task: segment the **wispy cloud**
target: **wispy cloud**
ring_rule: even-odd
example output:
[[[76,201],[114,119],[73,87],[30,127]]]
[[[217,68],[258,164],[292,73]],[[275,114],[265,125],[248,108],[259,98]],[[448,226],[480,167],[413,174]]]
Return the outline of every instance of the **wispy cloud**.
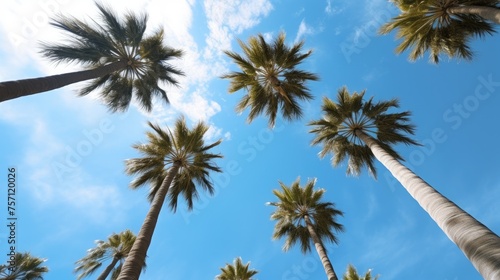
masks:
[[[305,21],[305,19],[303,19],[300,24],[296,35],[295,42],[299,42],[305,35],[312,35],[316,33],[316,30],[312,27],[308,25]]]

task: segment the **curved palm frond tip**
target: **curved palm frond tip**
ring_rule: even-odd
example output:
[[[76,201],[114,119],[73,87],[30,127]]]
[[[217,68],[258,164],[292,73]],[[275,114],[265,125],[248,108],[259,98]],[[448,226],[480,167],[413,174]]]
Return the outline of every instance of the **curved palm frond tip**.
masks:
[[[346,272],[343,276],[342,280],[378,280],[379,276],[378,275],[373,278],[372,279],[371,273],[371,269],[367,271],[363,277],[361,277],[358,273],[356,269],[353,265],[349,264]]]
[[[224,51],[239,67],[242,72],[232,72],[221,77],[225,79],[230,79],[229,94],[243,89],[247,91],[235,108],[239,114],[249,107],[250,111],[247,120],[250,124],[258,115],[265,114],[268,118],[269,127],[274,127],[279,110],[285,120],[299,119],[302,115],[302,109],[298,100],[307,101],[313,98],[305,84],[308,81],[315,81],[319,79],[316,74],[298,69],[298,65],[311,55],[311,50],[301,53],[304,42],[297,43],[290,47],[285,45],[285,34],[281,33],[271,44],[267,42],[262,34],[248,38],[247,44],[238,39],[239,44],[243,51],[244,57],[232,51]]]
[[[76,262],[77,265],[74,271],[75,273],[79,273],[77,277],[78,280],[89,277],[102,267],[102,264],[107,261],[111,261],[96,279],[101,280],[105,280],[111,273],[111,279],[116,280],[126,257],[127,257],[136,239],[136,237],[129,229],[118,234],[113,234],[109,236],[107,241],[99,240],[95,241],[96,247],[88,250],[86,256]],[[147,269],[145,261],[143,265],[143,270]]]
[[[74,83],[87,80],[91,81],[77,92],[82,97],[92,92],[98,92],[101,98],[111,111],[125,111],[134,97],[140,106],[147,111],[151,111],[154,98],[158,97],[167,103],[169,102],[166,91],[161,88],[162,83],[177,86],[178,82],[174,76],[183,76],[183,72],[170,65],[169,60],[182,57],[182,51],[170,47],[164,44],[164,37],[163,28],[158,28],[152,35],[146,35],[147,16],[130,13],[120,17],[111,10],[101,4],[96,3],[100,13],[100,22],[92,21],[92,24],[72,17],[60,16],[52,21],[52,25],[64,32],[68,36],[64,43],[43,43],[41,53],[55,63],[67,62],[80,64],[85,70],[35,79],[30,79],[0,83],[0,101],[6,100],[59,88]]]
[[[363,100],[365,92],[349,94],[347,87],[343,87],[338,92],[337,103],[324,96],[322,109],[324,113],[323,118],[308,124],[314,128],[309,131],[315,134],[312,145],[322,144],[322,149],[318,155],[322,158],[329,154],[333,154],[331,161],[334,168],[347,160],[347,174],[357,176],[365,166],[376,179],[377,174],[374,164],[375,157],[370,149],[359,136],[361,132],[374,138],[390,155],[399,160],[404,160],[391,146],[400,143],[408,145],[420,145],[406,134],[413,135],[416,127],[408,123],[411,112],[387,113],[392,108],[399,108],[399,103],[397,99],[375,103],[371,97],[368,101]]]
[[[44,279],[43,275],[49,271],[47,267],[41,265],[47,260],[32,256],[29,252],[20,253],[16,251],[14,258],[15,262],[15,266],[9,263],[5,265],[0,265],[0,279],[9,280],[42,280]]]
[[[177,208],[179,195],[183,197],[186,202],[188,210],[192,210],[194,199],[198,198],[198,188],[200,187],[211,194],[215,191],[209,176],[211,172],[221,172],[221,169],[212,161],[223,157],[210,151],[221,143],[221,139],[210,144],[205,144],[205,137],[209,127],[201,121],[189,130],[185,120],[182,116],[175,122],[173,130],[163,129],[159,126],[151,123],[148,124],[152,130],[146,133],[148,142],[144,144],[137,144],[133,146],[140,153],[142,157],[126,160],[126,172],[130,175],[137,175],[130,185],[134,189],[150,185],[149,198],[151,205],[132,249],[123,266],[118,280],[138,280],[140,275],[140,264],[144,262],[162,207],[168,196],[168,204],[174,213]]]
[[[278,199],[278,202],[272,202],[268,205],[277,206],[276,211],[271,215],[271,219],[277,221],[273,235],[273,239],[286,238],[283,250],[287,251],[297,243],[300,243],[301,251],[304,253],[310,252],[312,243],[314,245],[323,265],[329,280],[338,279],[327,255],[327,251],[324,245],[325,241],[329,241],[333,243],[338,243],[338,239],[335,233],[344,232],[344,227],[336,221],[338,216],[343,216],[343,212],[335,208],[334,204],[330,202],[321,202],[325,189],[313,190],[316,180],[309,180],[304,187],[300,187],[300,177],[289,187],[280,182],[281,190],[273,190],[273,192]]]
[[[399,107],[396,100],[374,103],[371,98],[367,101],[363,100],[364,92],[350,94],[345,87],[339,91],[337,103],[324,97],[322,109],[324,114],[322,119],[310,123],[314,128],[310,131],[316,135],[311,144],[322,144],[323,148],[319,154],[320,157],[333,153],[332,162],[334,166],[344,161],[348,162],[347,173],[357,175],[362,167],[368,167],[375,176],[373,162],[374,158],[384,165],[401,184],[422,208],[437,224],[453,243],[455,243],[478,271],[484,279],[493,280],[500,278],[500,237],[484,225],[440,193],[416,174],[401,163],[401,158],[391,146],[399,143],[408,144],[418,144],[407,136],[414,134],[414,126],[409,123],[409,112],[391,113],[386,112],[393,107]]]
[[[438,63],[440,54],[445,54],[451,58],[455,57],[470,60],[473,56],[469,42],[472,37],[482,37],[495,32],[492,24],[500,24],[500,8],[498,0],[468,0],[464,1],[446,0],[428,0],[424,1],[410,0],[391,0],[402,12],[379,30],[382,35],[397,29],[396,38],[402,40],[396,50],[398,54],[410,49],[409,58],[412,62],[418,59],[428,52],[431,63]]]
[[[253,276],[259,272],[257,270],[249,269],[250,261],[244,266],[241,257],[237,257],[239,258],[234,259],[233,264],[226,264],[226,266],[221,268],[221,274],[216,276],[216,280],[253,280]]]

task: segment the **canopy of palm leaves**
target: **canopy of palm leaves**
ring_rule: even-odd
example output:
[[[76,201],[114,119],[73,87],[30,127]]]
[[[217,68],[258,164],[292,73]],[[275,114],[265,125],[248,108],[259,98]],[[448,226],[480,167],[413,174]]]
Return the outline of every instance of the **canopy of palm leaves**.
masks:
[[[250,37],[247,44],[238,39],[245,57],[230,51],[225,52],[240,68],[242,72],[232,72],[221,77],[230,80],[229,93],[233,93],[244,88],[247,92],[236,106],[236,112],[241,113],[247,108],[251,108],[247,119],[250,123],[257,115],[264,114],[269,118],[269,126],[274,127],[278,110],[281,110],[282,116],[288,120],[299,119],[302,115],[302,110],[297,100],[309,100],[313,98],[304,84],[310,80],[318,80],[318,76],[309,72],[297,69],[298,65],[311,55],[312,51],[301,53],[304,42],[295,43],[292,47],[285,46],[285,34],[281,33],[272,43],[267,43],[262,35]]]
[[[343,216],[343,212],[335,208],[334,204],[330,202],[321,202],[325,189],[313,190],[316,180],[308,180],[304,187],[300,187],[300,178],[296,179],[289,188],[288,186],[279,181],[282,190],[273,190],[273,192],[279,200],[278,202],[271,202],[270,205],[277,207],[276,211],[271,215],[271,220],[277,220],[273,235],[273,239],[287,238],[282,250],[287,251],[299,241],[303,254],[311,251],[312,240],[305,221],[307,215],[312,222],[312,225],[321,241],[327,240],[333,243],[338,243],[338,239],[335,233],[344,231],[344,227],[336,221],[337,216]]]
[[[243,265],[241,257],[239,257],[234,260],[232,265],[227,263],[226,266],[221,268],[221,274],[216,276],[216,280],[252,280],[254,275],[259,272],[256,270],[249,269],[250,262],[245,265]]]
[[[48,268],[41,265],[47,260],[31,256],[30,252],[20,253],[19,252],[15,254],[15,266],[13,267],[8,264],[4,265],[0,265],[0,279],[9,280],[43,280],[43,274],[48,272]]]
[[[356,269],[353,265],[349,264],[346,272],[343,276],[342,280],[372,280],[371,271],[372,270],[368,270],[364,276],[362,277],[359,275]],[[378,274],[376,277],[372,279],[374,280],[377,280],[378,278]]]
[[[410,48],[409,59],[413,61],[423,56],[425,52],[430,51],[430,60],[435,63],[439,63],[439,55],[442,53],[448,55],[450,58],[455,57],[471,60],[473,55],[470,47],[469,42],[472,37],[481,37],[495,32],[493,28],[492,23],[475,14],[453,13],[451,8],[455,7],[478,6],[498,8],[498,0],[409,0],[391,0],[400,8],[401,13],[380,29],[380,33],[385,34],[397,29],[396,37],[403,40],[396,49],[396,53],[401,53]]]
[[[347,174],[356,176],[360,174],[362,168],[366,166],[371,174],[376,178],[376,170],[374,166],[374,156],[371,150],[357,135],[356,131],[361,131],[377,140],[379,144],[391,155],[395,158],[402,161],[402,157],[391,147],[399,143],[415,145],[420,145],[406,135],[413,135],[415,127],[409,123],[410,112],[388,113],[388,109],[400,107],[397,98],[389,101],[374,102],[372,97],[368,100],[363,100],[365,91],[350,94],[345,86],[338,91],[337,103],[324,96],[322,107],[323,118],[309,123],[313,128],[310,132],[315,134],[312,145],[323,144],[322,149],[318,155],[322,158],[329,154],[333,154],[331,161],[333,166],[337,166],[347,160]]]
[[[144,109],[148,111],[152,109],[153,99],[156,95],[169,103],[166,91],[159,87],[161,82],[173,85],[179,84],[173,75],[184,75],[181,71],[172,66],[168,61],[172,59],[181,57],[182,51],[166,46],[163,42],[164,33],[162,28],[158,28],[150,37],[145,35],[147,16],[129,13],[120,18],[109,9],[96,2],[99,11],[101,21],[90,24],[72,17],[60,16],[50,24],[66,32],[68,36],[64,44],[43,44],[42,53],[52,61],[57,62],[75,62],[82,65],[86,69],[94,69],[104,65],[120,61],[124,63],[123,70],[92,80],[88,85],[78,91],[79,95],[86,95],[97,89],[105,104],[113,111],[123,111],[127,109],[133,96]]]
[[[115,233],[108,237],[108,241],[96,240],[96,247],[88,250],[86,256],[76,262],[77,266],[74,271],[80,275],[76,276],[78,280],[88,277],[98,270],[104,262],[110,262],[116,258],[119,262],[118,266],[114,267],[111,273],[113,280],[117,279],[122,266],[125,259],[128,255],[137,237],[130,230],[126,230],[118,234]],[[142,268],[146,269],[146,262]]]
[[[126,161],[126,172],[131,175],[138,175],[131,183],[131,187],[135,189],[150,183],[149,201],[153,201],[154,197],[166,176],[169,169],[174,163],[180,164],[180,168],[169,190],[169,205],[174,212],[176,211],[179,194],[183,196],[187,203],[188,209],[192,209],[193,205],[193,199],[198,197],[197,185],[212,195],[214,191],[212,183],[209,179],[209,171],[221,172],[221,169],[213,163],[213,159],[222,158],[222,155],[218,154],[210,153],[209,150],[220,144],[220,140],[205,146],[204,136],[209,127],[201,121],[191,129],[187,127],[185,119],[182,117],[175,122],[173,131],[163,129],[156,125],[149,123],[149,125],[153,131],[147,132],[148,144],[137,144],[132,146],[139,151],[142,156],[141,158],[130,159]]]

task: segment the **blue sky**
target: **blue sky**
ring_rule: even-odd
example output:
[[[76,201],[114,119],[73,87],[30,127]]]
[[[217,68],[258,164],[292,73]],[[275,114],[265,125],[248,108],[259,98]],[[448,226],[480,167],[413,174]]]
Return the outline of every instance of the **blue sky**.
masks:
[[[344,85],[352,91],[367,90],[366,96],[381,100],[399,97],[402,110],[412,110],[412,122],[417,125],[415,139],[423,143],[422,147],[397,147],[409,167],[438,190],[495,232],[500,233],[500,187],[497,112],[500,102],[500,74],[498,48],[500,37],[496,35],[471,41],[475,56],[472,62],[443,59],[439,65],[428,64],[426,57],[416,62],[408,62],[407,54],[395,55],[395,35],[377,36],[376,29],[398,12],[390,3],[382,0],[370,1],[254,1],[190,0],[168,1],[104,1],[118,12],[128,10],[149,12],[149,31],[161,24],[165,29],[167,44],[185,51],[184,59],[172,62],[186,72],[179,88],[166,88],[172,104],[157,103],[152,113],[145,113],[133,104],[125,114],[112,114],[94,97],[79,98],[73,93],[81,84],[0,104],[0,172],[5,179],[8,167],[16,167],[18,177],[18,227],[16,236],[19,249],[47,259],[49,270],[46,279],[73,279],[74,262],[84,256],[95,240],[129,229],[138,233],[148,209],[147,189],[133,191],[127,187],[132,178],[124,175],[124,160],[138,156],[130,145],[145,140],[146,122],[151,120],[168,126],[182,113],[191,124],[202,119],[211,126],[209,139],[224,139],[218,150],[225,158],[217,162],[225,173],[212,176],[217,191],[213,197],[203,194],[191,213],[181,204],[175,214],[163,208],[148,254],[148,267],[141,279],[213,279],[224,265],[239,256],[259,272],[255,279],[324,279],[324,271],[315,252],[305,255],[295,248],[286,253],[281,250],[283,240],[271,240],[274,222],[269,219],[273,209],[264,203],[275,200],[272,190],[279,187],[278,180],[290,185],[300,175],[303,184],[309,178],[317,178],[317,187],[327,189],[325,197],[346,214],[338,220],[346,227],[338,245],[327,245],[333,266],[340,277],[351,263],[362,273],[370,269],[382,279],[434,279],[445,280],[482,279],[468,260],[409,195],[381,165],[377,164],[379,176],[376,181],[365,172],[358,178],[346,177],[345,166],[333,169],[328,158],[320,160],[317,155],[320,147],[311,147],[308,122],[321,116],[320,108],[322,96],[335,98],[337,90]],[[270,38],[282,31],[286,32],[288,44],[304,39],[306,49],[313,49],[313,54],[301,67],[320,75],[321,81],[308,83],[315,100],[304,104],[304,119],[290,123],[279,120],[274,130],[268,130],[266,118],[259,117],[251,124],[246,123],[247,112],[237,116],[233,108],[244,92],[227,94],[228,81],[220,80],[219,76],[237,68],[220,52],[224,50],[240,51],[236,41],[260,33]],[[87,19],[97,12],[92,1],[32,0],[5,3],[0,20],[0,77],[2,81],[49,75],[78,69],[77,65],[53,65],[38,54],[40,41],[60,40],[60,32],[47,24],[47,19],[57,12]],[[0,252],[7,252],[6,229],[0,229]],[[6,190],[2,188],[0,202],[6,205]],[[6,222],[6,210],[0,216]]]

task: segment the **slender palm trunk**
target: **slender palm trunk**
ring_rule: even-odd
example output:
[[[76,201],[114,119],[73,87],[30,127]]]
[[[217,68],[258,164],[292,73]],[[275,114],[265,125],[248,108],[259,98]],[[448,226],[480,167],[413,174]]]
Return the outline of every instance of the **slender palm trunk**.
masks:
[[[109,274],[115,266],[119,260],[119,258],[115,257],[114,257],[112,261],[106,268],[99,276],[96,280],[105,280]]]
[[[452,14],[472,14],[477,15],[483,18],[484,19],[491,21],[497,24],[500,24],[500,9],[498,8],[482,6],[458,6],[454,7],[448,8],[448,12]]]
[[[496,280],[500,279],[500,237],[444,196],[385,151],[375,140],[360,130],[356,130],[356,134],[372,151],[375,156],[393,175],[419,204],[431,217],[443,231],[462,251],[484,278],[488,280]]]
[[[124,69],[127,65],[127,61],[121,60],[94,69],[49,76],[45,77],[19,80],[15,81],[9,81],[0,83],[0,102],[34,94],[48,91],[59,88],[78,82],[101,77],[119,70]]]
[[[181,164],[174,162],[167,174],[156,194],[149,211],[139,232],[133,246],[128,255],[124,263],[118,278],[118,280],[138,280],[146,257],[147,251],[150,245],[155,228],[161,209],[163,205],[170,186],[174,178],[177,174]]]
[[[330,261],[326,253],[326,251],[314,228],[308,215],[307,214],[304,218],[307,226],[307,228],[310,234],[318,254],[325,270],[325,272],[328,278],[328,280],[338,280],[338,279]]]

